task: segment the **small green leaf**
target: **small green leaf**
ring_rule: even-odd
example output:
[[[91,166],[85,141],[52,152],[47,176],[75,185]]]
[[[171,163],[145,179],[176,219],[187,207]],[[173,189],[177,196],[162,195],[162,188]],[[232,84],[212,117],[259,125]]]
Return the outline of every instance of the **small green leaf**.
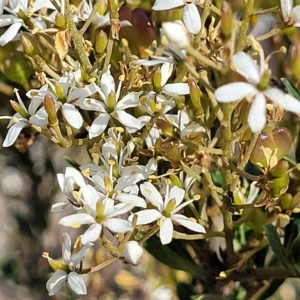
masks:
[[[265,225],[264,226],[265,232],[271,248],[281,264],[293,274],[296,274],[295,269],[291,263],[288,259],[284,248],[280,241],[280,238],[277,232],[275,227],[271,224],[269,223]]]
[[[296,87],[287,79],[283,77],[284,78],[280,78],[280,79],[287,90],[288,94],[289,94],[299,100],[300,100],[300,95]]]
[[[74,168],[78,170],[79,172],[80,170],[80,164],[79,164],[73,159],[67,156],[62,157],[66,160],[66,162]]]
[[[202,280],[205,281],[204,271],[201,265],[196,264],[188,252],[185,248],[185,244],[184,241],[178,240],[173,240],[170,244],[166,245],[162,245],[160,240],[157,236],[153,236],[144,243],[145,249],[158,260],[172,268],[179,270],[182,270],[192,275],[197,276]]]

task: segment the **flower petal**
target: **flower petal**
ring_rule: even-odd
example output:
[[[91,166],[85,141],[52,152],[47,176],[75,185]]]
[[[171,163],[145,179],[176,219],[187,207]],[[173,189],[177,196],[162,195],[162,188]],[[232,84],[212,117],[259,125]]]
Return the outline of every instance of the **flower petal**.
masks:
[[[186,48],[190,45],[189,39],[187,34],[186,29],[182,22],[166,22],[162,23],[162,28],[163,34],[167,37],[170,47],[175,50],[182,50]]]
[[[185,2],[184,0],[173,0],[169,1],[165,0],[156,0],[153,6],[152,7],[153,10],[166,10],[171,9],[182,6],[186,3]]]
[[[121,193],[122,194],[118,194],[115,199],[119,201],[124,203],[125,202],[130,202],[134,203],[135,206],[138,207],[146,208],[146,203],[144,199],[138,196],[129,194]]]
[[[21,131],[27,124],[27,122],[22,121],[18,121],[20,122],[16,123],[10,127],[3,143],[3,147],[8,147],[12,145],[15,142],[19,135]]]
[[[113,114],[113,116],[117,119],[125,126],[129,133],[133,133],[142,128],[143,126],[143,125],[140,120],[137,119],[130,114],[124,111],[115,111]]]
[[[104,131],[107,126],[110,116],[109,114],[105,113],[101,113],[93,122],[89,130],[89,138],[91,139],[98,136]]]
[[[292,10],[290,14],[290,17],[294,20],[294,24],[292,25],[299,27],[300,27],[300,5],[296,5],[298,6],[295,6]]]
[[[163,223],[160,229],[160,237],[162,245],[170,243],[172,241],[173,233],[173,224],[171,219],[170,218],[166,218],[163,222]]]
[[[71,262],[71,239],[68,233],[63,233],[62,242],[62,254],[64,263],[67,265]]]
[[[126,220],[116,218],[112,218],[108,220],[107,219],[105,226],[111,231],[117,233],[125,233],[131,230],[132,230],[132,226],[131,222],[130,222]]]
[[[156,207],[162,212],[164,203],[161,195],[158,191],[154,186],[154,185],[149,182],[146,182],[142,184],[141,183],[140,190],[142,194],[150,203]]]
[[[260,132],[264,127],[266,123],[266,100],[264,95],[260,93],[258,93],[255,98],[251,106],[248,117],[248,123],[253,133],[254,132]]]
[[[290,14],[292,9],[293,3],[293,1],[291,0],[280,0],[281,5],[281,9],[284,22],[287,22],[289,19]]]
[[[257,92],[256,88],[252,85],[248,83],[242,82],[234,82],[236,83],[232,83],[224,85],[218,88],[215,92],[215,96],[217,101],[225,103],[237,101],[242,99],[249,95],[253,95]]]
[[[96,241],[99,237],[102,230],[102,225],[97,223],[98,224],[92,224],[85,232],[85,233],[80,236],[81,238],[81,243],[84,245],[90,242],[92,242]]]
[[[136,216],[137,214],[137,225],[142,225],[151,223],[161,218],[162,216],[162,214],[156,210],[154,209],[147,209],[135,213]],[[128,218],[130,222],[133,218],[133,215],[132,215]]]
[[[82,116],[81,115],[77,109],[72,105],[68,103],[64,103],[62,107],[62,112],[68,123],[73,127],[77,129],[78,129],[82,126],[83,122]]]
[[[191,3],[192,4],[186,4],[183,11],[183,21],[185,24],[189,32],[193,34],[197,34],[200,32],[201,26],[201,20],[199,12],[197,7],[195,4]]]
[[[76,228],[78,228],[81,226],[79,225],[87,224],[91,224],[95,223],[95,219],[90,215],[85,213],[77,213],[79,214],[74,214],[69,216],[63,217],[58,223],[64,226]]]
[[[71,272],[68,277],[68,278],[67,282],[69,286],[75,293],[79,295],[82,294],[86,294],[87,292],[84,280],[82,279],[80,275],[75,272]]]
[[[258,67],[250,56],[244,52],[241,51],[232,56],[232,61],[234,65],[237,72],[243,76],[249,81],[255,85],[259,83],[260,79],[260,75],[258,69]]]
[[[0,46],[2,46],[6,45],[6,44],[14,39],[22,25],[23,25],[23,21],[17,19],[15,23],[11,25],[10,26],[5,32],[5,33],[0,36]]]
[[[276,88],[270,88],[264,92],[264,95],[268,97],[272,102],[288,111],[290,111],[296,113],[300,113],[300,101],[288,94],[287,94],[280,90]]]
[[[160,83],[162,87],[164,86],[170,77],[173,71],[173,64],[169,63],[164,63],[161,67],[161,83]]]
[[[190,219],[185,216],[178,214],[176,214],[171,217],[172,220],[189,229],[196,232],[205,233],[206,231],[204,227],[198,223],[196,222],[191,221]]]
[[[59,292],[63,286],[67,279],[68,275],[65,271],[60,270],[60,271],[55,272],[53,276],[47,281],[46,286],[47,289],[49,293],[49,296],[52,296]]]
[[[186,95],[190,93],[190,91],[189,87],[187,83],[170,83],[172,84],[167,84],[164,86],[163,87],[161,92],[165,94],[173,96],[174,95]]]

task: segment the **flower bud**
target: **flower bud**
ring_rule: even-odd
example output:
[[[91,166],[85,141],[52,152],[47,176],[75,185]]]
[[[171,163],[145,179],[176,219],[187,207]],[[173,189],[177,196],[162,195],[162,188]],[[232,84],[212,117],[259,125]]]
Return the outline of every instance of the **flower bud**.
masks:
[[[23,32],[20,37],[20,41],[26,54],[32,58],[40,54],[39,48],[37,43],[35,39],[31,34]]]
[[[171,47],[175,50],[183,50],[190,46],[189,40],[186,29],[182,22],[164,22],[162,25],[163,34],[166,36]]]
[[[11,100],[10,101],[12,108],[24,118],[27,118],[27,120],[30,116],[27,112],[18,102]]]
[[[289,210],[293,208],[293,198],[291,194],[287,193],[286,193],[282,195],[280,199],[281,206],[284,211]]]
[[[288,174],[286,174],[282,176],[282,177],[274,179],[271,183],[270,185],[271,189],[271,194],[273,198],[277,198],[281,196],[284,192],[285,193],[288,188],[290,179]]]
[[[127,242],[124,248],[123,255],[126,262],[136,266],[141,262],[143,255],[143,248],[135,241],[131,241]]]
[[[160,92],[162,88],[161,86],[162,78],[161,70],[159,69],[158,69],[154,72],[153,81],[153,86],[154,86],[153,88],[155,92],[160,93]]]
[[[177,128],[168,122],[165,121],[161,119],[157,119],[156,123],[157,127],[161,132],[161,134],[167,137],[178,139],[180,138],[180,137],[177,131]]]
[[[182,188],[182,185],[178,177],[179,176],[177,176],[173,174],[172,173],[169,177],[172,183],[176,185],[177,187]]]
[[[96,38],[95,46],[95,50],[97,54],[102,54],[104,53],[108,42],[108,38],[106,33],[105,32],[101,30],[97,35]]]
[[[188,84],[190,89],[190,96],[193,106],[196,110],[197,111],[197,115],[203,114],[204,110],[203,111],[202,105],[200,99],[202,93],[199,88],[196,82],[193,78],[191,78],[188,80]]]
[[[224,41],[226,41],[230,39],[231,38],[232,24],[233,19],[233,15],[231,7],[228,3],[227,1],[223,1],[221,8],[221,34]]]
[[[52,125],[58,123],[58,121],[56,111],[56,105],[55,101],[51,95],[47,93],[44,99],[44,105],[46,112],[48,115],[48,121],[50,125]]]
[[[289,168],[289,163],[285,160],[280,160],[277,165],[270,170],[270,174],[274,177],[278,178],[282,176],[286,173]]]
[[[288,57],[286,69],[286,73],[290,75],[295,82],[298,82],[300,79],[300,45],[294,44],[290,46],[288,53]]]
[[[62,30],[64,30],[66,27],[66,22],[65,18],[63,14],[59,12],[58,11],[55,17],[55,23],[58,28]]]

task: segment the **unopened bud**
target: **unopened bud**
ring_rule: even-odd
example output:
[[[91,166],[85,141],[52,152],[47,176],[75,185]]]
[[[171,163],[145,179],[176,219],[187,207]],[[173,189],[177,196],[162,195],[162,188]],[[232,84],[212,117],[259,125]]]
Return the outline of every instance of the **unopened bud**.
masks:
[[[232,26],[233,16],[232,10],[230,5],[225,1],[222,2],[221,11],[221,34],[224,41],[226,41],[230,39],[231,37]]]
[[[47,93],[44,99],[44,105],[46,112],[48,115],[48,121],[50,125],[52,125],[58,123],[58,121],[56,111],[56,105],[55,101],[51,95]]]
[[[153,84],[154,88],[153,86],[155,92],[160,93],[160,92],[162,88],[161,86],[162,78],[161,70],[159,69],[157,69],[154,73],[153,80]]]
[[[26,110],[17,102],[12,100],[10,100],[10,101],[12,108],[24,118],[27,118],[27,120],[30,116]]]
[[[128,242],[127,242],[124,248],[123,255],[126,262],[136,266],[137,265],[142,261],[143,255],[143,248],[135,241],[130,241]]]
[[[58,28],[62,30],[64,30],[66,26],[66,21],[64,15],[59,12],[58,11],[55,17],[55,23]]]
[[[20,37],[20,41],[26,54],[31,57],[35,57],[35,56],[40,54],[39,48],[37,43],[35,39],[31,34],[23,32]]]
[[[191,78],[188,80],[188,84],[190,89],[190,95],[193,106],[197,111],[197,114],[203,114],[204,111],[201,104],[200,98],[202,94],[196,82],[193,78]]]
[[[189,47],[191,45],[190,44],[186,28],[185,27],[182,22],[163,22],[162,25],[163,34],[166,36],[171,47],[175,50],[183,50]]]
[[[298,82],[300,79],[300,45],[294,44],[290,46],[288,53],[288,59],[286,69],[287,74],[289,74],[295,82]]]
[[[285,193],[289,186],[289,183],[290,179],[288,174],[286,174],[282,176],[282,177],[274,179],[271,184],[271,194],[273,198],[277,198],[283,194]]]
[[[96,37],[95,48],[96,53],[100,54],[104,53],[108,42],[108,38],[106,33],[105,32],[101,30],[97,35]]]
[[[178,177],[179,176],[177,176],[173,174],[172,173],[169,177],[172,183],[176,185],[177,187],[182,188],[182,185]]]
[[[177,131],[177,128],[173,126],[173,125],[168,122],[165,121],[161,119],[159,119],[156,121],[156,125],[159,130],[160,130],[161,134],[167,137],[172,138],[178,139],[179,137],[179,135]]]
[[[286,193],[282,195],[280,199],[281,206],[284,211],[289,210],[293,208],[293,198],[291,194],[290,193]]]

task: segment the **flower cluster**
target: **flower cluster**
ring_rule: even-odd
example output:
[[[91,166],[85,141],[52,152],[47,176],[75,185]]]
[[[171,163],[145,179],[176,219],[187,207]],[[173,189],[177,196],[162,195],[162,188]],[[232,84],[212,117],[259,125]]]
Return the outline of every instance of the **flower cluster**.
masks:
[[[84,0],[76,7],[68,1],[24,1],[7,0],[0,3],[0,27],[4,28],[0,37],[1,56],[5,59],[0,71],[7,75],[21,54],[22,59],[15,64],[22,70],[22,80],[9,75],[27,91],[14,89],[16,101],[10,100],[15,114],[0,117],[9,121],[2,147],[9,147],[17,142],[23,129],[37,131],[44,137],[62,148],[85,147],[91,160],[79,165],[75,159],[65,171],[57,174],[57,180],[63,195],[61,201],[52,204],[51,213],[63,214],[58,223],[69,230],[81,228],[81,234],[77,236],[72,252],[70,234],[64,233],[62,239],[62,261],[52,259],[46,251],[43,256],[55,272],[45,285],[51,296],[59,292],[65,284],[76,294],[87,294],[87,289],[82,275],[95,272],[117,260],[136,266],[142,261],[144,247],[170,266],[186,271],[202,282],[205,276],[222,277],[225,273],[228,280],[238,281],[242,269],[246,266],[254,272],[261,267],[256,256],[250,264],[250,259],[269,243],[274,254],[285,255],[275,231],[269,227],[279,215],[286,214],[288,222],[293,225],[289,214],[296,211],[299,202],[296,190],[299,166],[293,160],[299,156],[299,151],[290,151],[296,141],[300,131],[299,126],[294,126],[300,112],[299,73],[300,47],[296,42],[300,37],[289,36],[291,45],[276,45],[276,39],[266,46],[265,42],[285,26],[300,26],[299,7],[288,0],[281,1],[281,16],[277,8],[268,10],[278,27],[256,39],[247,32],[264,32],[260,21],[249,30],[249,17],[263,15],[265,11],[254,12],[249,0],[242,20],[236,20],[234,12],[225,0],[220,7],[212,1],[157,0],[145,1],[143,8],[131,9],[117,0],[97,1]],[[101,245],[109,258],[99,265],[86,267],[86,257],[89,250]],[[299,266],[293,267],[286,262],[289,257],[277,258],[291,274],[299,274]],[[203,275],[216,256],[222,266],[208,275]],[[274,67],[274,55],[281,56],[281,63]],[[283,76],[278,82],[272,77],[272,72]],[[12,62],[11,48],[18,54]],[[151,4],[151,12],[142,10]],[[279,69],[284,63],[283,54],[287,58],[284,68]],[[257,206],[266,206],[266,213]]]

